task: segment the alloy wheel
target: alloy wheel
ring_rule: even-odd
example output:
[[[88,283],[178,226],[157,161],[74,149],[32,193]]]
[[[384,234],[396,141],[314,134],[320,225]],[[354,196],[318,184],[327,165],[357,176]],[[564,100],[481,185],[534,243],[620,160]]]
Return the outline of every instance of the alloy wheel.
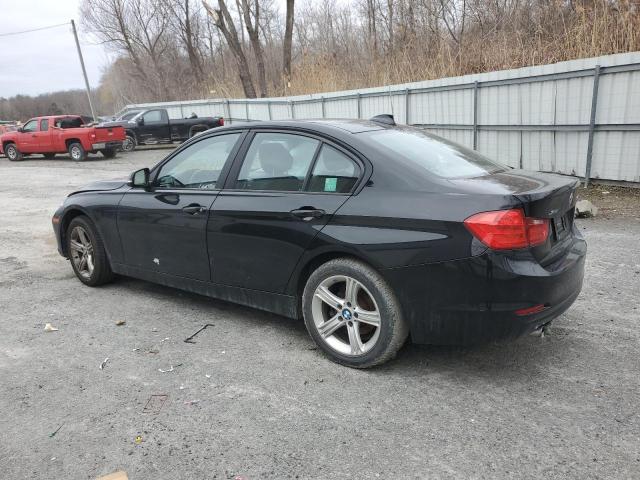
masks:
[[[71,149],[70,153],[73,160],[80,160],[82,156],[82,153],[79,147],[77,146],[73,146]]]
[[[341,354],[348,356],[358,356],[366,354],[374,347],[380,336],[381,322],[380,311],[372,295],[363,284],[351,277],[343,275],[329,277],[321,282],[315,290],[311,307],[314,324],[321,339],[331,348]]]
[[[71,231],[70,240],[70,251],[72,260],[77,271],[83,278],[89,278],[92,276],[94,269],[94,250],[89,235],[83,227],[79,226],[75,226]]]
[[[9,145],[6,150],[6,154],[9,159],[11,160],[15,160],[17,157],[17,151],[16,149],[13,145]]]
[[[126,137],[122,144],[121,148],[124,152],[128,152],[132,151],[135,145],[133,140],[130,136],[126,136]]]

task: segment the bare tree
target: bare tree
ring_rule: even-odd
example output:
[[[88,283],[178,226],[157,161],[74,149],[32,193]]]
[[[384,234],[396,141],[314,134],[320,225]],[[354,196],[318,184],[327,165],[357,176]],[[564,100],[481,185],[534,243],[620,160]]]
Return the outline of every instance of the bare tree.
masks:
[[[201,84],[205,76],[201,58],[200,43],[201,34],[200,29],[200,19],[196,10],[194,13],[193,3],[189,0],[163,0],[166,7],[170,15],[170,21],[172,30],[181,41],[187,54],[196,84]]]
[[[253,50],[255,56],[260,94],[261,97],[266,97],[268,93],[265,70],[264,57],[260,36],[260,5],[258,0],[241,0],[241,10],[244,20],[245,25]]]
[[[285,30],[283,44],[283,80],[284,92],[290,87],[291,76],[292,48],[292,42],[294,22],[294,16],[295,0],[287,0],[286,7],[286,11]]]
[[[218,0],[219,9],[214,9],[207,4],[205,0],[203,0],[203,4],[208,14],[213,21],[215,26],[220,30],[225,38],[230,49],[233,53],[237,63],[238,72],[246,98],[256,98],[256,93],[248,62],[236,30],[233,19],[224,0]]]

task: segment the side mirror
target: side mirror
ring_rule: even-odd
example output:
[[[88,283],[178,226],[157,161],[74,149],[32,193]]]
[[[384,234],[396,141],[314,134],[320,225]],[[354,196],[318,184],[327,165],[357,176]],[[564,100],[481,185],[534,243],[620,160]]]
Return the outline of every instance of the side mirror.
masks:
[[[140,116],[142,117],[140,117],[136,120],[137,124],[142,126],[143,124],[144,126],[144,117]]]
[[[24,131],[22,127],[19,128],[18,127],[16,131],[20,133],[24,133]]]
[[[149,181],[150,170],[147,168],[143,168],[132,173],[129,180],[128,185],[135,188],[147,188],[150,186]]]

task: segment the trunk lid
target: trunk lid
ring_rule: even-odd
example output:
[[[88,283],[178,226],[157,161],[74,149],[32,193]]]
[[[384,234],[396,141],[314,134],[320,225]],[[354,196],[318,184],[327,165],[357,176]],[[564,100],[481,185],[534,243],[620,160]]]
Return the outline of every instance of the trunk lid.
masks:
[[[574,237],[573,230],[573,223],[576,198],[576,190],[580,182],[574,178],[554,174],[516,170],[512,170],[479,177],[451,180],[457,186],[476,193],[492,194],[505,196],[509,195],[516,199],[524,211],[527,217],[549,219],[549,235],[547,240],[544,244],[531,248],[534,255],[543,266],[549,265],[561,258],[569,251]]]

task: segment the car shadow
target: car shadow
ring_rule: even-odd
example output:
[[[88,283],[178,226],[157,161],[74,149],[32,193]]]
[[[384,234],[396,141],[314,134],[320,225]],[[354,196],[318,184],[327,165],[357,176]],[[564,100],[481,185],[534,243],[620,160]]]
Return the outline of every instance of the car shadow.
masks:
[[[43,156],[38,154],[34,154],[26,157],[22,160],[10,163],[18,165],[25,164],[32,162],[47,162],[64,161],[76,164],[83,164],[83,163],[100,161],[111,160],[104,157],[100,154],[89,154],[86,160],[80,161],[73,160],[70,156],[61,154],[56,156],[52,159],[48,159]],[[0,158],[7,158],[1,156]]]
[[[489,383],[497,378],[501,382],[519,382],[523,379],[529,379],[533,376],[541,377],[575,361],[575,350],[585,351],[584,341],[562,328],[550,328],[550,334],[543,338],[528,336],[509,342],[492,343],[472,346],[441,346],[412,344],[409,339],[395,359],[383,365],[362,371],[369,375],[412,377],[422,377],[435,374],[453,377],[458,381],[467,382],[485,378]],[[190,309],[196,307],[211,314],[212,318],[221,314],[241,317],[244,327],[263,327],[267,322],[270,329],[276,329],[279,338],[288,338],[287,343],[299,344],[301,348],[316,349],[308,334],[303,321],[285,317],[249,307],[128,277],[120,277],[112,286],[152,295],[163,300],[188,305]],[[562,316],[556,322],[562,322]],[[318,350],[318,357],[323,354]]]

